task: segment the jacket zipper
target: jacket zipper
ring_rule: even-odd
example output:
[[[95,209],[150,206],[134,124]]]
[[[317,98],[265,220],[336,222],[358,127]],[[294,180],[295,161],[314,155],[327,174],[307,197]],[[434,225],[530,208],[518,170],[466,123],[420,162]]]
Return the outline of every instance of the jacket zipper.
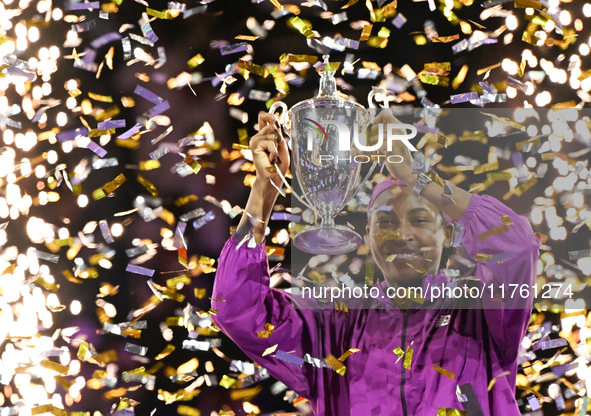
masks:
[[[401,385],[400,389],[401,397],[401,401],[403,413],[404,416],[407,416],[407,408],[405,399],[404,390],[406,376],[405,372],[406,370],[403,364],[401,371]],[[408,321],[408,310],[403,310],[403,320],[402,343],[402,347],[403,351],[406,351],[406,345],[405,347],[406,339],[406,333]]]

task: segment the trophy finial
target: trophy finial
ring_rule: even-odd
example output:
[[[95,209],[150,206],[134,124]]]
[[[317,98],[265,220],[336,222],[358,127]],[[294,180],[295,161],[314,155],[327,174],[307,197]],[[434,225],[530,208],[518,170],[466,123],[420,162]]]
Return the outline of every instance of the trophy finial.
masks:
[[[335,69],[331,67],[331,63],[329,61],[329,55],[326,54],[322,56],[325,66],[325,68],[321,71],[319,71],[321,77],[318,95],[317,98],[329,98],[333,99],[338,98],[338,96],[336,84],[336,80],[334,76],[335,72]]]

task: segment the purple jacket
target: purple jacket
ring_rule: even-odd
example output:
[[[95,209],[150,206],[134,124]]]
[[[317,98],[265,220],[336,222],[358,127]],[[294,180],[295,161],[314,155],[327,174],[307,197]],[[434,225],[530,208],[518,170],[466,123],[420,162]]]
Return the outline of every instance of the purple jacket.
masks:
[[[479,406],[485,416],[520,416],[515,397],[518,352],[530,318],[531,309],[438,309],[425,307],[403,311],[394,307],[378,309],[351,309],[347,312],[332,310],[296,309],[292,307],[290,295],[279,290],[269,288],[269,269],[264,243],[250,249],[231,238],[226,244],[221,255],[212,298],[226,301],[212,301],[212,307],[219,310],[213,320],[249,357],[310,402],[316,415],[353,416],[401,416],[438,415],[438,409],[459,409],[475,415]],[[519,216],[494,198],[475,194],[459,222],[464,225],[462,244],[473,260],[477,253],[493,255],[510,252],[515,254],[499,263],[478,261],[474,275],[481,278],[482,283],[499,285],[513,283],[531,285],[535,282],[539,243],[526,217]],[[322,359],[331,354],[337,358],[351,347],[361,349],[345,360],[346,372],[343,377],[329,368],[318,368],[307,363],[300,366],[275,358],[273,354],[262,357],[263,351],[276,344],[281,350],[299,357],[310,356]],[[479,235],[504,224],[499,217],[509,215],[513,223],[507,232],[490,236],[481,242]],[[394,350],[400,347],[404,352],[409,346],[414,350],[410,369],[406,369]],[[274,331],[270,338],[257,338],[257,331],[263,331],[266,323],[274,325]],[[423,284],[450,280],[441,272],[435,276],[427,275]],[[497,377],[494,387],[488,392],[489,381]]]

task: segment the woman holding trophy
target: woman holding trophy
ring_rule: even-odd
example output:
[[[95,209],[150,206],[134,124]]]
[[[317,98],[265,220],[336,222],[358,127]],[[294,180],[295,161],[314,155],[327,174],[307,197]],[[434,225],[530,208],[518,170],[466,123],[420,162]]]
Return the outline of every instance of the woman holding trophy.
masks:
[[[290,164],[289,152],[273,114],[260,113],[259,131],[250,141],[257,176],[240,224],[221,253],[211,306],[219,311],[213,320],[249,357],[310,402],[315,415],[350,416],[487,415],[520,416],[515,397],[518,353],[531,315],[531,299],[522,299],[517,310],[515,300],[483,298],[476,309],[455,308],[444,300],[426,299],[423,304],[407,299],[387,299],[371,309],[351,309],[347,312],[336,310],[294,309],[290,294],[269,287],[269,268],[264,244],[266,227],[284,175]],[[463,229],[462,244],[471,258],[511,253],[500,261],[479,261],[474,274],[483,285],[534,284],[539,244],[528,221],[492,197],[472,194],[448,184],[446,190],[428,174],[413,169],[410,152],[402,142],[394,141],[390,151],[383,145],[379,153],[403,155],[403,163],[385,163],[391,177],[375,187],[369,204],[366,243],[384,281],[376,284],[383,294],[389,288],[425,286],[451,282],[441,258],[454,241],[454,227]],[[295,357],[308,357],[307,362],[289,361],[264,352],[272,347]],[[380,124],[397,123],[397,119],[383,110],[373,121],[373,133]],[[266,323],[274,328],[270,337],[258,338],[257,332],[264,330]],[[481,238],[486,232],[509,223],[506,231]],[[341,355],[347,371],[336,371],[341,364],[334,359]],[[389,234],[397,238],[377,238]]]

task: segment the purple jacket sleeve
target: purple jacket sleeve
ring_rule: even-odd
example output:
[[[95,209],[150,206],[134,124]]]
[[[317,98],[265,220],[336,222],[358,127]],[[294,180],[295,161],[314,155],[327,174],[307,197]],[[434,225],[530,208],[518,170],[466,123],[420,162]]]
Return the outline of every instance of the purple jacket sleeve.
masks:
[[[309,365],[300,366],[274,358],[272,354],[262,357],[266,349],[277,344],[278,349],[302,358],[307,352],[313,356],[318,346],[315,333],[314,311],[309,309],[296,309],[292,306],[289,294],[269,287],[270,274],[264,243],[248,249],[246,243],[238,248],[239,242],[230,237],[223,250],[219,260],[212,298],[217,300],[212,301],[212,307],[219,310],[213,318],[216,325],[227,335],[254,361],[268,370],[270,374],[290,387],[301,396],[310,399],[314,374]],[[257,338],[257,331],[263,331],[267,322],[274,326],[274,330],[270,338]]]
[[[535,282],[537,262],[539,255],[540,242],[535,235],[527,218],[518,215],[493,197],[475,194],[464,214],[458,222],[464,225],[463,246],[473,260],[479,254],[492,255],[496,257],[486,261],[478,261],[475,276],[481,278],[481,283],[487,286],[487,291],[483,298],[484,315],[491,335],[500,357],[507,363],[514,363],[531,314],[532,302],[525,290],[522,298],[521,288],[529,287],[529,295]],[[508,216],[512,223],[504,232],[493,233],[487,237],[483,234],[505,225],[501,217]],[[501,285],[504,285],[504,297],[500,299],[491,299],[489,286],[493,285],[495,298],[501,294]],[[513,288],[510,284],[519,285],[511,299]],[[495,231],[504,231],[499,228]]]

